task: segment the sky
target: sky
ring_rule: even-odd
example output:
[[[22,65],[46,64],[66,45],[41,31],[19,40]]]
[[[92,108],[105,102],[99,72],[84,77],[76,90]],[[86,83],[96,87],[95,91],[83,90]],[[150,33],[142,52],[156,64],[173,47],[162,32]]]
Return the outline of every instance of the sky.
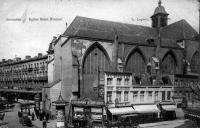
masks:
[[[82,16],[91,18],[100,19],[119,22],[133,24],[148,26],[151,27],[151,22],[150,18],[158,4],[158,0],[0,0],[0,59],[13,59],[16,57],[20,57],[24,60],[25,55],[30,55],[33,57],[40,53],[46,54],[49,44],[53,38],[53,36],[57,36],[63,33],[66,29],[66,22],[68,27],[76,16]],[[184,19],[198,32],[199,28],[199,15],[198,8],[199,8],[197,0],[162,0],[162,4],[165,8],[165,9],[169,14],[169,24]],[[51,17],[55,20],[50,20]]]

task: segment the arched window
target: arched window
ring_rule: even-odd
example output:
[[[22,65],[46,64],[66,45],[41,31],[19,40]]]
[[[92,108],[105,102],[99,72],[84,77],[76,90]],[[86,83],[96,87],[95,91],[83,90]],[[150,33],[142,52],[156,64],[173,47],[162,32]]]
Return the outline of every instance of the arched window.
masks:
[[[176,60],[174,55],[171,51],[167,53],[163,58],[161,65],[161,70],[162,74],[175,74],[176,72]]]
[[[103,72],[101,71],[110,71],[111,67],[110,64],[110,60],[108,55],[106,51],[100,44],[96,43],[89,47],[85,54],[82,66],[83,67],[82,72],[82,78],[83,83],[80,87],[81,91],[81,97],[87,97],[92,99],[93,101],[96,98],[98,93],[95,90],[94,92],[94,87],[98,87],[99,83],[100,83],[100,79],[103,78]]]
[[[96,45],[94,46],[93,46],[88,50],[88,54],[87,52],[85,58],[83,65],[83,73],[86,74],[97,74],[98,68],[100,69],[98,70],[104,71],[108,71],[109,69],[109,60],[106,54],[107,53],[104,53],[102,48],[100,46]]]
[[[140,50],[137,49],[133,51],[128,57],[125,68],[125,71],[132,72],[132,73],[141,74],[145,73],[145,67],[146,69],[145,61],[144,57]]]
[[[194,52],[196,53],[192,56],[191,63],[191,71],[195,73],[200,73],[200,53],[198,52]]]

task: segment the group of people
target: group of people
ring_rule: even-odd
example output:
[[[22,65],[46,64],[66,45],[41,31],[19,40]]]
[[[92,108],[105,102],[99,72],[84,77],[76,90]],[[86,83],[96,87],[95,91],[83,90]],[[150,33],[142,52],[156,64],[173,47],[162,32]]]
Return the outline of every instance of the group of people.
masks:
[[[31,123],[33,123],[31,121],[32,119],[32,121],[35,120],[35,115],[32,111],[32,113],[28,112],[28,113],[22,111],[18,111],[19,122],[22,124],[24,124],[25,120]]]
[[[41,122],[42,120],[43,128],[46,128],[47,127],[47,123],[50,118],[50,114],[44,111],[40,110],[39,110],[34,107],[34,112],[31,113],[29,108],[28,110],[28,112],[26,108],[21,108],[21,111],[18,111],[19,122],[22,124],[24,124],[24,118],[27,117],[31,120],[30,121],[32,120],[33,122],[35,119],[39,119]]]
[[[40,120],[41,121],[45,120],[44,119],[48,122],[48,121],[50,118],[50,114],[44,111],[36,109],[35,107],[34,109],[36,116],[36,118]]]
[[[46,128],[47,127],[47,123],[50,118],[50,114],[44,111],[36,109],[35,107],[34,109],[36,116],[36,118],[40,120],[40,121],[44,121],[41,123],[43,124],[43,128]]]

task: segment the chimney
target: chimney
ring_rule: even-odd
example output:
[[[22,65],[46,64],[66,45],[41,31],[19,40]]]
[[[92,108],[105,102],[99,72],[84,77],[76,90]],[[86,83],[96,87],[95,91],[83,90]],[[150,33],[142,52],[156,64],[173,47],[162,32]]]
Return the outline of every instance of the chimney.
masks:
[[[38,57],[42,57],[42,53],[38,53]]]
[[[7,60],[3,59],[2,58],[2,62],[5,62]]]
[[[25,59],[29,60],[27,59],[31,59],[31,56],[30,55],[26,55],[25,58]]]
[[[67,21],[66,23],[66,29],[67,27]]]

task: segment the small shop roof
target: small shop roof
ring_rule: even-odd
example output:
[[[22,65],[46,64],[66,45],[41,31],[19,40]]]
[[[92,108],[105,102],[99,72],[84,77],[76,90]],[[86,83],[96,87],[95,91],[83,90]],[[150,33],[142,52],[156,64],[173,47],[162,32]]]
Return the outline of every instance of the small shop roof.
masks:
[[[123,107],[119,108],[109,108],[109,110],[112,114],[113,115],[122,115],[131,114],[138,113],[132,108],[134,107]]]
[[[145,105],[133,105],[133,109],[134,108],[136,112],[141,113],[156,113],[160,111],[157,106],[158,105],[152,104],[147,104]]]
[[[161,106],[164,110],[169,111],[175,111],[177,107],[175,106],[177,105],[171,105],[173,104],[169,105],[170,104],[166,105],[163,105]]]

